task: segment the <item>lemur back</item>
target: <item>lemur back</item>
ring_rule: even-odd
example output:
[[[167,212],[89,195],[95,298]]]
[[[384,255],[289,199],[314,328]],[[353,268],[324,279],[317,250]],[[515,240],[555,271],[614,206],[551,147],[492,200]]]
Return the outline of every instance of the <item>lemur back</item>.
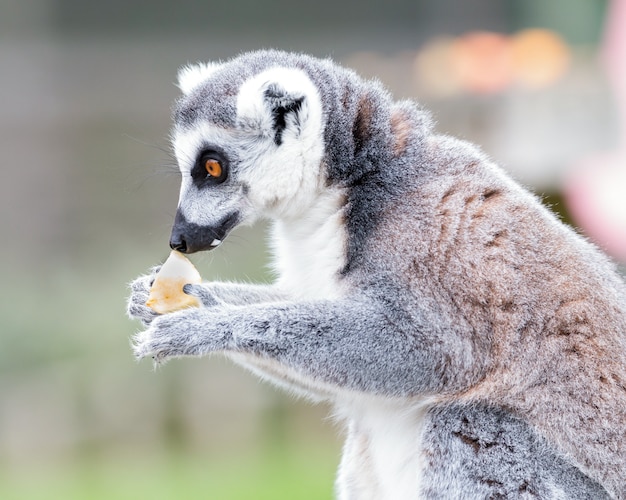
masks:
[[[340,499],[467,498],[626,498],[626,287],[609,260],[592,245],[569,229],[473,145],[435,133],[428,113],[410,101],[395,102],[379,83],[367,81],[329,61],[272,50],[245,54],[225,63],[186,67],[178,76],[183,95],[175,106],[173,144],[182,174],[180,198],[170,245],[186,253],[218,247],[234,227],[264,218],[273,220],[272,243],[277,281],[268,286],[213,282],[186,287],[186,292],[200,297],[205,307],[157,316],[142,304],[151,276],[135,280],[128,313],[143,320],[148,329],[135,336],[134,353],[161,361],[171,357],[221,352],[296,393],[328,402],[346,423],[347,437],[336,486]],[[207,161],[220,164],[220,177],[209,173]]]

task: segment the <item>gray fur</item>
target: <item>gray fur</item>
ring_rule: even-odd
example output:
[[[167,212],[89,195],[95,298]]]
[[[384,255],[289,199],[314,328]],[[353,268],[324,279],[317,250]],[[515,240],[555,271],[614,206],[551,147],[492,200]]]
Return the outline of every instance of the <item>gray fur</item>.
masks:
[[[248,305],[262,303],[274,302],[288,300],[287,296],[275,287],[271,285],[228,283],[219,283],[219,285],[213,284],[194,285],[188,284],[184,286],[184,292],[199,297],[205,306],[210,307],[222,303],[233,305]]]
[[[160,268],[160,266],[156,266],[151,269],[150,274],[141,276],[137,278],[130,284],[131,296],[127,305],[127,313],[129,317],[139,319],[144,326],[149,326],[152,321],[159,315],[145,305],[149,296],[149,291]]]
[[[610,498],[605,490],[596,482],[588,478],[567,460],[561,456],[525,422],[504,409],[479,405],[450,405],[433,409],[424,432],[424,452],[430,459],[424,481],[423,497],[431,499],[469,498],[514,499],[558,498],[584,500],[598,500]],[[442,481],[442,476],[449,480]]]
[[[537,199],[509,178],[473,145],[433,133],[428,114],[410,102],[394,103],[380,84],[364,81],[348,70],[305,56],[270,51],[245,54],[221,66],[212,77],[178,102],[174,114],[177,127],[190,130],[201,120],[229,128],[237,127],[235,99],[239,87],[259,71],[277,66],[302,68],[320,91],[324,121],[324,172],[328,189],[341,188],[346,194],[342,213],[347,236],[344,264],[336,273],[342,296],[330,299],[295,299],[274,288],[214,283],[187,289],[201,298],[206,307],[154,317],[143,305],[149,280],[143,276],[133,285],[128,312],[151,327],[135,336],[135,355],[162,361],[175,356],[195,356],[218,352],[239,356],[298,388],[340,406],[348,393],[401,404],[429,400],[421,441],[414,452],[423,457],[421,491],[415,491],[415,498],[626,498],[626,287],[607,258],[593,246],[557,220]],[[365,498],[347,485],[340,488],[344,498]],[[374,478],[368,496],[377,497]],[[243,158],[247,150],[233,152],[233,158]]]

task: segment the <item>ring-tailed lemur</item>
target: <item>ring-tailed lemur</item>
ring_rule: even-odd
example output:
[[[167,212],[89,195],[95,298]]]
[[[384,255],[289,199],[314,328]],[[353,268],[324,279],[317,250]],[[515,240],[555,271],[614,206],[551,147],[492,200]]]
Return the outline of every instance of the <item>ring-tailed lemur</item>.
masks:
[[[313,398],[330,402],[347,423],[347,438],[335,488],[340,499],[477,498],[626,498],[626,287],[607,258],[562,223],[472,145],[433,132],[429,115],[411,102],[394,102],[380,84],[365,80],[327,60],[275,51],[246,53],[226,63],[188,66],[178,74],[183,94],[174,109],[173,145],[183,179],[170,245],[185,253],[208,250],[220,244],[234,227],[267,217],[273,221],[273,251],[278,280],[271,286],[218,283],[186,286],[186,292],[201,298],[204,307],[157,316],[144,306],[150,275],[133,282],[128,314],[142,319],[148,328],[134,337],[134,355],[158,360],[223,352],[273,381]]]

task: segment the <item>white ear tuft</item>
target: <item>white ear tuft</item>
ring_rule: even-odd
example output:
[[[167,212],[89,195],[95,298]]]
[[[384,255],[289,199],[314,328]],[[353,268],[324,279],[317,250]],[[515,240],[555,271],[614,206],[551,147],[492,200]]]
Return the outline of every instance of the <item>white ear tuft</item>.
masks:
[[[302,69],[279,67],[271,67],[247,80],[241,85],[237,98],[237,115],[239,123],[251,128],[256,129],[265,135],[272,136],[277,146],[281,145],[285,134],[295,137],[300,136],[301,132],[321,118],[321,104],[318,91],[308,75]],[[316,121],[311,118],[312,114],[316,115]]]
[[[179,69],[178,76],[178,86],[184,94],[188,94],[195,88],[204,81],[222,65],[218,63],[213,63],[203,63],[189,64]]]

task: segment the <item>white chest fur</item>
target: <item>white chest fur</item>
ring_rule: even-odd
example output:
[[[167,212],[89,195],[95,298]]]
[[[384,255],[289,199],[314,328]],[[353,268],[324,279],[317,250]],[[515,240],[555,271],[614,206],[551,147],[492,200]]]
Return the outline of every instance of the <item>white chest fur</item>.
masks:
[[[380,499],[398,500],[419,498],[423,461],[421,450],[421,440],[424,421],[428,406],[425,404],[408,407],[406,403],[402,404],[360,398],[348,404],[340,404],[338,412],[349,421],[349,430],[338,478],[338,490],[339,498]]]
[[[346,243],[346,234],[342,210],[344,195],[338,191],[331,191],[321,195],[310,209],[298,218],[277,221],[274,226],[272,242],[274,257],[274,267],[278,274],[278,285],[296,299],[336,298],[342,293],[338,284],[339,271],[345,265]]]

